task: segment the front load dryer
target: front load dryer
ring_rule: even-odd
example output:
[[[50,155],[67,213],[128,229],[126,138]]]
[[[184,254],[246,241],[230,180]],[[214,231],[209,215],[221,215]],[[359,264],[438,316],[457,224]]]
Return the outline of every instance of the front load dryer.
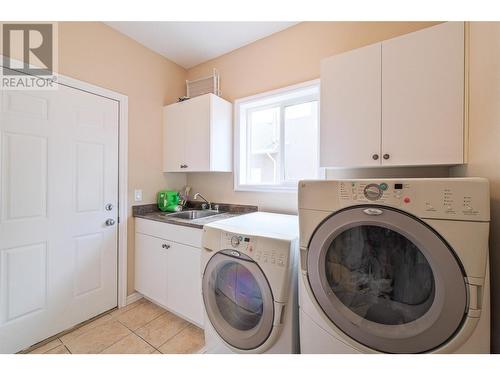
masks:
[[[490,353],[490,306],[488,242],[490,213],[488,180],[478,178],[433,178],[429,179],[396,179],[301,181],[299,185],[300,260],[299,295],[300,343],[302,353]]]
[[[206,353],[297,353],[299,348],[298,341],[298,304],[297,300],[298,240],[298,216],[256,212],[204,225],[202,257],[202,290],[205,313],[205,331]]]

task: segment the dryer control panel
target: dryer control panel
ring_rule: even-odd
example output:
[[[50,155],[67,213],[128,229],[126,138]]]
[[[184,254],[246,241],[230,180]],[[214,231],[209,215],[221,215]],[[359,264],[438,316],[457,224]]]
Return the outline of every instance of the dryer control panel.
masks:
[[[464,220],[483,221],[489,220],[489,194],[487,181],[480,179],[410,179],[400,180],[390,179],[384,180],[380,179],[368,180],[338,180],[338,196],[340,207],[345,207],[362,204],[372,204],[392,206],[412,213],[423,218],[434,218]]]
[[[366,181],[361,182],[353,181],[340,182],[339,191],[339,199],[342,206],[347,206],[355,204],[368,204],[372,203],[384,205],[399,206],[406,204],[411,203],[412,197],[411,185],[402,183],[391,183],[381,182],[381,183]]]
[[[242,253],[250,257],[258,263],[271,265],[271,266],[275,265],[283,268],[287,263],[287,254],[286,252],[270,248],[262,248],[265,246],[258,246],[259,241],[257,237],[234,233],[222,232],[222,244],[225,249],[233,249],[235,252],[234,256],[238,256],[238,253]],[[264,238],[263,240],[259,242],[264,242]]]

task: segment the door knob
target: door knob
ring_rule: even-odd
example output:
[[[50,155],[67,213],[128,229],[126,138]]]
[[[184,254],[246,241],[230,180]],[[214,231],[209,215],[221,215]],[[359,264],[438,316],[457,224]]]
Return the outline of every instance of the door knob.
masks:
[[[387,160],[390,158],[390,155],[388,154],[384,154],[383,157],[386,161]]]
[[[111,218],[107,219],[105,222],[106,226],[113,226],[115,224],[115,220]]]

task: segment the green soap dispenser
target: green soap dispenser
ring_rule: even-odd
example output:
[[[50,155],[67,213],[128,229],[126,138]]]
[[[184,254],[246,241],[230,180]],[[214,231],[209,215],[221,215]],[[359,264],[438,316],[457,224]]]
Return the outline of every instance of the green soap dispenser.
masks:
[[[161,191],[158,193],[157,200],[158,206],[161,211],[171,212],[175,212],[179,210],[179,193],[176,191]]]

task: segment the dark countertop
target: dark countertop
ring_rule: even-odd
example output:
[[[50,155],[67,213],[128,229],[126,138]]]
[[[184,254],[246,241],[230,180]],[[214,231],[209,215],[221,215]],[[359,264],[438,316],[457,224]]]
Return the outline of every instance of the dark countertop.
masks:
[[[218,203],[213,203],[213,205],[218,204],[220,214],[218,214],[202,218],[191,220],[169,217],[170,212],[164,212],[159,210],[157,204],[152,204],[133,206],[133,216],[140,218],[172,224],[202,229],[204,225],[212,222],[229,218],[247,213],[258,211],[258,207],[249,205],[237,205]],[[194,210],[201,210],[201,203],[197,202],[189,201],[183,211]]]

